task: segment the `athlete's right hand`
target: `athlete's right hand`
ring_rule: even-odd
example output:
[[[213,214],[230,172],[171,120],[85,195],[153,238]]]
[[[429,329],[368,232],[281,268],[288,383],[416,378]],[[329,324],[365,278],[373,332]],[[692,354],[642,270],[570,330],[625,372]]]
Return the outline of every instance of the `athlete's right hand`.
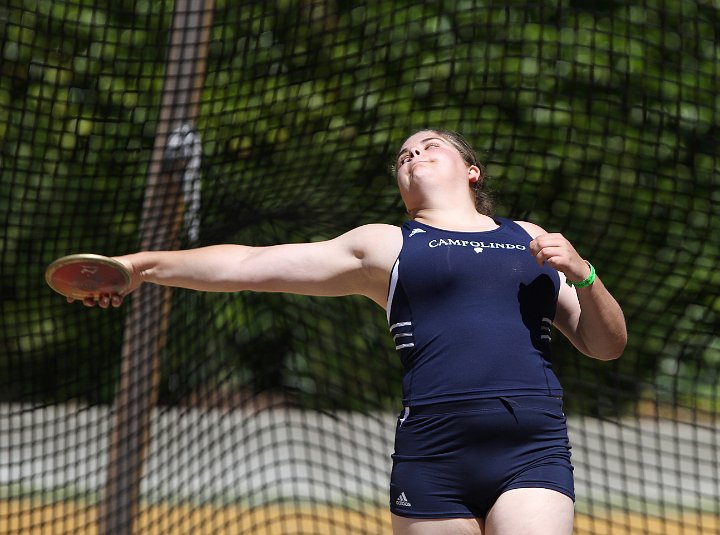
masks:
[[[128,270],[131,276],[129,288],[124,293],[102,294],[98,298],[88,297],[83,299],[82,302],[86,307],[93,307],[98,306],[101,308],[106,309],[110,307],[120,307],[125,297],[139,287],[143,281],[139,271],[127,257],[121,256],[119,257],[111,257],[115,260],[123,264]],[[68,297],[66,302],[71,303],[77,300]]]

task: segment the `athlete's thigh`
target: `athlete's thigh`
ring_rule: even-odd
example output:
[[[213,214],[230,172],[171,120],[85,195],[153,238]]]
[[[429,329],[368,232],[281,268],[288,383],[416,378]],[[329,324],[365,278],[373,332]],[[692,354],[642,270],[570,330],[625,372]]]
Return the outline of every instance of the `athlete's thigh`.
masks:
[[[557,491],[543,488],[519,488],[504,492],[497,500],[488,513],[485,519],[485,535],[572,535],[573,527],[574,504],[571,498]]]
[[[471,518],[437,519],[427,519],[407,518],[392,514],[392,521],[393,535],[483,535],[482,524],[482,520]]]

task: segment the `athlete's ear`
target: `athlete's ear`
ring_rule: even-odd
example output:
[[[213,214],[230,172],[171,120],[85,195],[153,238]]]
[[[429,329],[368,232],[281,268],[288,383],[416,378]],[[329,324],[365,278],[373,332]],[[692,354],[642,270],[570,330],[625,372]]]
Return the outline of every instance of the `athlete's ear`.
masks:
[[[481,178],[481,173],[480,168],[474,165],[471,165],[468,169],[468,174],[469,182],[473,184],[478,182]]]

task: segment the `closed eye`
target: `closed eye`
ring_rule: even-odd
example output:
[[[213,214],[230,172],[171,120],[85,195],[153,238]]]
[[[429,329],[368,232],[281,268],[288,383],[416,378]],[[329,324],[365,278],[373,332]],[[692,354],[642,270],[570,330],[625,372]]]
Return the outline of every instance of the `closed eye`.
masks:
[[[442,147],[442,140],[435,138],[427,138],[421,141],[424,143],[424,150],[434,147]],[[412,154],[405,149],[398,157],[397,162],[398,167],[403,165],[412,159]]]

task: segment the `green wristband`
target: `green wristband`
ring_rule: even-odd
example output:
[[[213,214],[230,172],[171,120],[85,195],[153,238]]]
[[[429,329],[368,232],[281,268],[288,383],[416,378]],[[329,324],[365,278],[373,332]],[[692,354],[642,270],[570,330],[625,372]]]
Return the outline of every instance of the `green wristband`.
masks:
[[[590,273],[587,278],[581,281],[577,282],[572,282],[566,278],[566,282],[569,286],[577,288],[584,288],[592,285],[595,280],[596,276],[596,272],[594,266],[586,260],[585,261],[590,268]]]

